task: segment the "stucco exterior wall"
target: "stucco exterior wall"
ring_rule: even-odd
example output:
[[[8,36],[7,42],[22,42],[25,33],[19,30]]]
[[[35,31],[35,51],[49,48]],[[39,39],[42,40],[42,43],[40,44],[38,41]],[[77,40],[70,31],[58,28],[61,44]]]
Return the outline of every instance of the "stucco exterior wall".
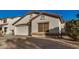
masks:
[[[24,24],[28,23],[30,19],[31,19],[36,16],[37,16],[37,14],[33,14],[31,15],[27,15],[14,25]]]
[[[50,16],[45,16],[45,20],[40,20],[41,16],[39,16],[39,17],[33,20],[32,23],[32,33],[38,33],[38,23],[47,22],[49,22],[49,32],[52,33],[57,33],[61,32],[61,23],[59,19],[60,18],[48,17]],[[44,33],[43,32],[43,34],[44,34]]]

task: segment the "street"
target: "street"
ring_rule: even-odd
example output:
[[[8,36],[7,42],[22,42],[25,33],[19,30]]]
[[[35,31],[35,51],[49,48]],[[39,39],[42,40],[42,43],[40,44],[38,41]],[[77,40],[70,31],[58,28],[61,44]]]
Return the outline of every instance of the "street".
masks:
[[[52,39],[48,38],[43,38],[29,37],[31,38],[27,37],[22,37],[18,36],[20,37],[14,37],[11,39],[7,40],[3,39],[2,42],[0,40],[0,48],[3,49],[74,49],[79,48],[79,46],[78,42],[70,41],[66,40],[62,39],[64,40],[60,39],[58,39],[50,38]],[[0,39],[1,39],[1,38],[0,37]],[[77,44],[77,45],[76,46],[76,44]]]

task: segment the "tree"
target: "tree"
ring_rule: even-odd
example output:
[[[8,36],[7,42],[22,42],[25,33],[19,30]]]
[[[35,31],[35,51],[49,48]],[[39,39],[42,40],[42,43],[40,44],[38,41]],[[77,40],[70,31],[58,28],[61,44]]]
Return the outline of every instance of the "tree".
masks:
[[[79,14],[77,14],[76,17],[79,18]]]
[[[78,29],[79,22],[78,24],[79,21],[77,20],[74,21],[74,20],[71,21],[66,23],[66,26],[67,30],[66,30],[69,36],[73,38],[74,40],[79,39],[79,38],[77,38],[79,35],[79,29],[78,31],[79,27]]]

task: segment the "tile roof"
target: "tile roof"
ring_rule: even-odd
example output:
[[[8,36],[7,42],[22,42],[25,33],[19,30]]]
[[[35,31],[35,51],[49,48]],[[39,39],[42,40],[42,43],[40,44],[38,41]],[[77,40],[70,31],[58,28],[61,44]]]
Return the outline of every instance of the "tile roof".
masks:
[[[30,20],[32,20],[36,18],[40,15],[44,15],[52,17],[59,18],[62,23],[61,17],[57,14],[51,14],[44,12],[31,12],[26,15],[35,14],[36,14],[38,15],[34,17]],[[13,26],[15,24],[25,17],[27,15],[24,16],[19,19],[14,23],[13,22]]]

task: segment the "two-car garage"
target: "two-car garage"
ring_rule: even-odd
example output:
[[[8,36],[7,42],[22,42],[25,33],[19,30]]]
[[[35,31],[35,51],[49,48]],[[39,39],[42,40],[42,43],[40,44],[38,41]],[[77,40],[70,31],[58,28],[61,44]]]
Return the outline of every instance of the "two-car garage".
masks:
[[[28,26],[26,25],[19,25],[21,26],[16,26],[15,29],[15,35],[28,35]]]

